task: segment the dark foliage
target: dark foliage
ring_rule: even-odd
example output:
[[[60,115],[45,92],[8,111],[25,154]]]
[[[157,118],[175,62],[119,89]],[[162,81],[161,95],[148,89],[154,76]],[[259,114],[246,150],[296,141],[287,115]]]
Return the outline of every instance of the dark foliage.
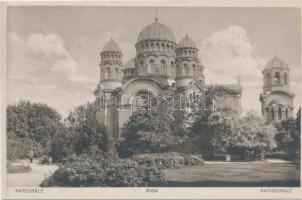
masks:
[[[64,160],[59,169],[54,173],[52,177],[43,182],[41,186],[44,187],[54,186],[69,187],[143,187],[158,186],[163,184],[164,180],[162,172],[153,167],[143,165],[139,165],[134,161],[130,159],[123,159],[112,160],[108,159],[100,161],[93,160],[88,156],[83,154],[79,156],[72,156]]]
[[[181,138],[173,132],[172,123],[174,119],[169,111],[159,110],[154,109],[152,110],[146,110],[138,111],[131,116],[129,120],[124,126],[122,133],[124,140],[120,145],[118,150],[120,156],[125,157],[129,156],[133,154],[147,152],[162,152],[168,150],[175,145],[181,142]]]
[[[45,104],[35,103],[31,103],[27,101],[20,101],[19,103],[12,105],[7,106],[7,135],[8,159],[27,158],[30,150],[33,150],[35,154],[35,157],[39,157],[44,154],[48,155],[51,154],[51,148],[52,142],[59,140],[59,138],[63,138],[61,140],[66,142],[66,130],[63,124],[60,122],[61,118],[60,114],[53,109],[49,107]]]
[[[136,154],[131,157],[132,159],[136,161],[140,164],[151,166],[153,166],[159,169],[174,168],[179,168],[185,166],[190,166],[203,165],[204,161],[201,155],[199,154],[190,154],[174,152],[171,152],[167,153],[156,153]]]
[[[78,154],[87,153],[95,149],[96,146],[99,151],[107,151],[107,145],[108,139],[105,127],[97,121],[96,116],[96,106],[95,102],[88,102],[87,104],[79,106],[80,107],[75,108],[73,112],[70,112],[69,116],[66,119],[66,123],[68,127],[68,130],[72,136],[73,142],[73,146],[74,152]]]
[[[296,119],[290,119],[283,121],[280,123],[276,124],[277,132],[275,139],[276,139],[278,146],[278,150],[283,151],[288,154],[290,160],[291,159],[296,159],[298,155],[299,156],[301,141],[301,125],[300,127],[301,119],[301,108],[300,108],[297,113]]]

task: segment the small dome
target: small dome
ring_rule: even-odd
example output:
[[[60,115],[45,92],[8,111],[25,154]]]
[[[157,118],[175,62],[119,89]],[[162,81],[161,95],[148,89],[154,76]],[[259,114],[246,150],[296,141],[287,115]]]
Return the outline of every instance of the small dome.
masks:
[[[190,38],[189,38],[187,34],[179,43],[177,46],[177,48],[193,48],[197,49],[195,42]]]
[[[124,69],[136,68],[135,67],[135,63],[133,58],[132,58],[125,64]]]
[[[288,68],[288,66],[286,62],[279,58],[277,58],[276,56],[270,60],[265,66],[265,69],[274,68]]]
[[[110,41],[105,44],[102,50],[102,52],[116,52],[121,53],[121,50],[118,44],[114,41],[113,40],[112,38]]]
[[[156,16],[155,22],[147,26],[140,32],[138,37],[137,42],[149,40],[155,40],[170,41],[175,43],[175,37],[172,31],[166,26],[158,22],[158,20]]]

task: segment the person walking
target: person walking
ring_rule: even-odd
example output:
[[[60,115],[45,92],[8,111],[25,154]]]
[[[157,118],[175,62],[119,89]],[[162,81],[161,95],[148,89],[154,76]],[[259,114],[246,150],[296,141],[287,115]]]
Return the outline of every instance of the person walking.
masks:
[[[29,153],[30,163],[34,162],[33,161],[34,153],[35,152],[31,149]]]

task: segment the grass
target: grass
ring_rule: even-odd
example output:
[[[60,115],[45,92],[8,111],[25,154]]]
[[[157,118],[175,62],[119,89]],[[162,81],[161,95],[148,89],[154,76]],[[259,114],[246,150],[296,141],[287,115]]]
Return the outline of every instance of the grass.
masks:
[[[246,187],[300,187],[300,171],[297,165],[290,163],[279,163],[257,162],[251,162],[245,163],[241,162],[239,163],[206,163],[205,165],[196,167],[189,167],[178,169],[169,169],[163,170],[168,184],[167,186],[173,187],[177,186],[182,187],[199,187],[203,186],[220,187],[241,187],[239,186]]]

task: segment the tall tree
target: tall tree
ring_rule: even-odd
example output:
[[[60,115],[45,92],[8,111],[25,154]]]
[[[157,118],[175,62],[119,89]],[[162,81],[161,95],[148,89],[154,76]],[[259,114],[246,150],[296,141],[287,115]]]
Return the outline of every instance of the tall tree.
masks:
[[[89,102],[85,104],[77,107],[71,112],[69,114],[65,121],[70,131],[73,135],[74,141],[73,140],[74,145],[74,149],[76,153],[80,154],[82,153],[86,153],[95,148],[95,145],[101,151],[107,151],[107,133],[105,127],[97,121],[96,115],[96,111],[97,107],[95,102]]]

